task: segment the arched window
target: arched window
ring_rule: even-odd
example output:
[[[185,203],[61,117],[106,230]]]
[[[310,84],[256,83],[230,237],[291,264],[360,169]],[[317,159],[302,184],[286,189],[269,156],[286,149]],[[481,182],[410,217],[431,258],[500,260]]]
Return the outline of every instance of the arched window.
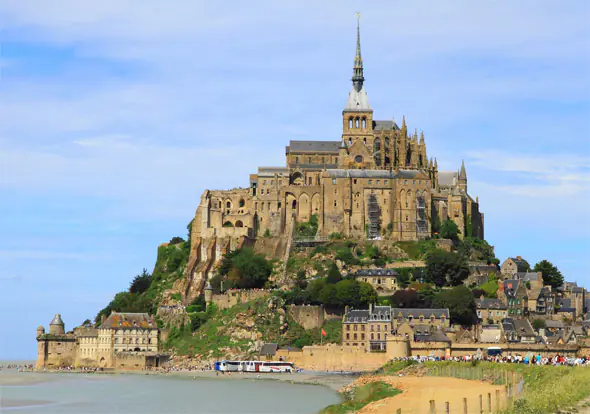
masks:
[[[295,163],[298,164],[299,164],[299,157],[295,157]]]
[[[245,201],[244,199],[240,199],[239,201],[239,205],[240,207],[244,207],[245,205]]]
[[[362,128],[365,129],[366,127],[366,117],[363,117],[362,120]]]
[[[366,144],[367,142],[366,136],[364,139],[363,137],[363,143]]]
[[[352,138],[349,137],[348,142],[349,147],[351,144],[352,146]]]
[[[292,204],[292,208],[294,211],[297,207],[297,201],[295,200],[293,200]]]
[[[226,208],[231,208],[231,202],[228,200],[226,203]]]
[[[239,220],[237,222],[236,220],[235,227],[241,227],[239,228],[243,227],[243,222]]]
[[[358,117],[356,117],[355,120],[355,128],[359,129],[357,128],[359,128],[359,123],[360,121]]]
[[[349,119],[349,129],[352,129],[353,127],[353,119],[351,116]]]

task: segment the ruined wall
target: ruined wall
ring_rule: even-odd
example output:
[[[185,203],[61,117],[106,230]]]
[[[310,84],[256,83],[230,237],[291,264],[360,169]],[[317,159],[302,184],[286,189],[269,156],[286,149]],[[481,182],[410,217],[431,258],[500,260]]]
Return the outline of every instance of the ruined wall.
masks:
[[[229,290],[222,294],[216,294],[212,295],[212,302],[220,309],[226,309],[234,306],[240,303],[244,303],[256,299],[266,297],[270,295],[270,291],[262,289],[253,289],[249,290]]]

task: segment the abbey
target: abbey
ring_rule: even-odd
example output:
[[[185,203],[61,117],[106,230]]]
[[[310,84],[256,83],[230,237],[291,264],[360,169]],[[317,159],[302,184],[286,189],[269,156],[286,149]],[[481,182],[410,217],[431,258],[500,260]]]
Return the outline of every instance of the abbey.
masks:
[[[295,222],[308,222],[313,214],[318,217],[318,237],[326,237],[335,232],[350,238],[387,239],[394,241],[418,240],[430,237],[437,232],[439,225],[448,218],[457,224],[462,235],[484,236],[483,214],[479,210],[478,201],[469,196],[467,189],[467,176],[464,164],[456,171],[439,171],[436,158],[428,158],[424,133],[409,133],[404,116],[401,127],[391,120],[376,120],[365,89],[359,29],[357,24],[356,53],[353,66],[352,87],[342,114],[342,135],[338,141],[290,141],[286,149],[286,167],[259,167],[257,174],[250,175],[249,187],[223,191],[204,191],[192,227],[193,248],[199,249],[196,260],[203,264],[226,249],[236,248],[242,238],[252,239],[262,236],[290,236]]]

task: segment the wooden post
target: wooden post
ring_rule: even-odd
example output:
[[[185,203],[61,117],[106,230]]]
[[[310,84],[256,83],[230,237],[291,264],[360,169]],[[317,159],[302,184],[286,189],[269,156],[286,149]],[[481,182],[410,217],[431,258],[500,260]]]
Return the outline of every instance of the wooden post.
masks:
[[[436,414],[435,400],[430,400],[430,414]]]
[[[447,400],[447,402],[445,402],[445,414],[450,414],[450,404]]]
[[[467,398],[463,398],[463,410],[464,414],[468,414],[468,409]]]
[[[483,396],[481,393],[479,396],[479,407],[480,411],[478,412],[482,413],[484,412],[483,403]]]
[[[496,390],[496,411],[499,412],[500,410],[500,390]]]
[[[492,413],[492,394],[490,393],[488,393],[488,413]]]

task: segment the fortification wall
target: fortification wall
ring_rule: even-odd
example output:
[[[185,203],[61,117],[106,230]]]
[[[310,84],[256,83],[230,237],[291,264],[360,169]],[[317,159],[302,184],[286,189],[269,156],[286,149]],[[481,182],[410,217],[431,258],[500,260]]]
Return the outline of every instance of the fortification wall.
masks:
[[[333,344],[321,346],[308,346],[299,351],[278,350],[275,359],[278,360],[281,356],[283,360],[295,363],[298,368],[317,371],[371,371],[377,369],[385,364],[389,359],[386,353],[368,353],[364,349],[360,349]]]
[[[133,370],[140,370],[145,368],[146,364],[146,359],[145,354],[132,352],[134,353],[120,353],[116,354],[114,364],[114,368],[118,369]]]
[[[53,369],[61,367],[74,366],[76,359],[77,347],[75,337],[72,335],[64,335],[62,336],[56,336],[46,339],[39,340],[38,352],[36,365],[37,369],[41,369],[45,368],[49,369]]]
[[[216,294],[212,295],[212,302],[220,309],[226,309],[234,306],[240,303],[244,303],[255,299],[267,297],[270,295],[270,291],[261,289],[254,289],[250,290],[230,290],[222,294]]]

